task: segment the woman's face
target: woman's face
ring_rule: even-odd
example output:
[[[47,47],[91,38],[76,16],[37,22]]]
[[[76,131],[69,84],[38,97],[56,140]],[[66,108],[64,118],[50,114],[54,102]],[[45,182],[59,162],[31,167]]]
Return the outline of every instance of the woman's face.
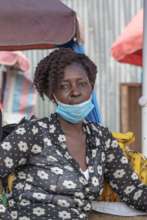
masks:
[[[73,64],[67,66],[64,71],[64,75],[63,79],[59,82],[54,93],[55,97],[61,102],[65,103],[66,104],[78,104],[85,101],[89,99],[92,91],[92,87],[89,80],[85,70],[84,69],[81,65],[77,63],[73,63]]]

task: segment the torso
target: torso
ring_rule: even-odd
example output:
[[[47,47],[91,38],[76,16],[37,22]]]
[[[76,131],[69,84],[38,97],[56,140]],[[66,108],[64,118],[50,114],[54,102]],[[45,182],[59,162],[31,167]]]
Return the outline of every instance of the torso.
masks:
[[[77,134],[77,132],[74,134],[66,135],[66,137],[67,147],[70,154],[79,164],[80,168],[84,171],[87,169],[86,160],[86,135],[84,134],[80,135],[82,134]]]

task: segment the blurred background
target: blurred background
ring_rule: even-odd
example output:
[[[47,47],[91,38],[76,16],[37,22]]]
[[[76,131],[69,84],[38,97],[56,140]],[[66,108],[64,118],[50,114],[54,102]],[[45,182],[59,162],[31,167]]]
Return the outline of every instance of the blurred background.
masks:
[[[136,110],[137,100],[141,93],[142,71],[141,67],[138,67],[131,65],[119,63],[112,58],[111,53],[111,49],[112,45],[118,37],[123,31],[125,26],[129,23],[132,18],[143,6],[143,0],[78,0],[62,0],[62,2],[74,10],[78,15],[81,25],[81,29],[83,33],[84,43],[86,54],[96,63],[98,70],[96,85],[95,90],[96,88],[97,99],[99,104],[103,119],[102,123],[113,131],[121,131],[126,132],[138,125],[139,133],[141,132],[141,126],[140,109]],[[22,53],[28,58],[30,65],[29,70],[29,80],[33,80],[34,71],[37,64],[42,58],[49,54],[51,50],[27,50]],[[53,104],[47,100],[43,101],[37,96],[37,102],[35,96],[32,98],[35,100],[36,104],[33,110],[35,115],[39,117],[46,116],[54,110]],[[135,121],[132,117],[133,124],[129,127],[129,118],[133,113],[137,112],[137,115],[134,115]],[[135,100],[133,100],[132,105],[128,106],[129,100],[129,96],[135,97]],[[137,146],[140,145],[140,135],[137,140]],[[64,25],[63,27],[62,26],[64,32]],[[128,100],[126,104],[126,100]]]

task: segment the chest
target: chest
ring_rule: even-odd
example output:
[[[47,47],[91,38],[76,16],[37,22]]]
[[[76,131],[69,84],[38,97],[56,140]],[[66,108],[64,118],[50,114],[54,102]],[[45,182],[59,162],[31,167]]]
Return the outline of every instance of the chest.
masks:
[[[87,168],[86,159],[86,136],[85,134],[81,136],[79,135],[74,136],[70,135],[71,136],[67,135],[66,138],[66,140],[67,148],[70,154],[79,164],[81,169],[84,170]]]

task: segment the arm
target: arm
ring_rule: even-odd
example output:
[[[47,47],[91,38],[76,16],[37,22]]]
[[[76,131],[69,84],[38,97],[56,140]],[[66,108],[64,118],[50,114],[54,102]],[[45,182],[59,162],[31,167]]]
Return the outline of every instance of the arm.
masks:
[[[24,165],[28,162],[27,161],[32,143],[32,135],[33,137],[30,127],[30,123],[28,122],[26,123],[21,125],[14,131],[4,139],[4,140],[0,145],[0,177],[2,177],[2,178],[7,176],[15,170],[18,166]]]
[[[138,177],[134,171],[132,169],[129,163],[128,164],[128,160],[124,155],[122,151],[118,145],[117,141],[113,138],[111,133],[107,130],[106,133],[105,147],[106,151],[106,160],[105,175],[106,179],[110,184],[114,191],[117,192],[121,199],[123,201],[129,205],[130,206],[135,208],[139,210],[146,211],[147,213],[147,185],[141,183]]]

